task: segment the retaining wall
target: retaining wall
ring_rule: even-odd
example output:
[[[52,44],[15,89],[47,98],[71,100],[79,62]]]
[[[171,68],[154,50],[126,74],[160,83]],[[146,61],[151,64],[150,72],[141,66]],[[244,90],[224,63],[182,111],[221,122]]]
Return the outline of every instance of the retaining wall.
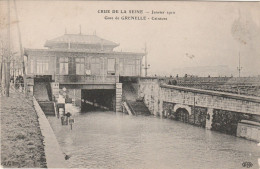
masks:
[[[61,150],[59,144],[49,123],[44,113],[38,103],[34,96],[33,99],[34,107],[37,113],[40,127],[42,135],[44,136],[44,142],[43,140],[44,146],[45,154],[47,166],[49,168],[66,168],[66,166],[68,166],[66,161],[65,160],[65,155]]]

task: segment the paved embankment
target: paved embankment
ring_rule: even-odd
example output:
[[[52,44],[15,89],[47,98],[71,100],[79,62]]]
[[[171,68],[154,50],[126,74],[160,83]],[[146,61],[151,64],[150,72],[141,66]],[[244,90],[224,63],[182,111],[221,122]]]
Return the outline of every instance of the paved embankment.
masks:
[[[49,123],[45,115],[35,98],[33,98],[33,102],[35,107],[35,109],[39,118],[39,122],[41,131],[44,138],[45,152],[47,164],[48,168],[65,168],[67,165],[65,159],[65,155],[61,150],[59,144]]]
[[[23,94],[12,91],[11,90],[10,97],[5,97],[1,96],[0,100],[1,118],[1,166],[14,168],[18,167],[29,168],[35,168],[46,167],[46,161],[43,142],[45,138],[42,136],[38,120],[38,117],[33,106],[33,102],[32,98],[25,98]]]

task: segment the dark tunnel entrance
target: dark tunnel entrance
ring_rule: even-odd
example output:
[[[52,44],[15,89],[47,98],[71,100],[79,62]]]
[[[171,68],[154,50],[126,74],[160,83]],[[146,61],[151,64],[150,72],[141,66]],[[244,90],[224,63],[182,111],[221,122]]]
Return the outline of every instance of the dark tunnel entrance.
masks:
[[[86,89],[82,89],[81,92],[82,99],[81,110],[82,112],[97,111],[114,111],[115,107],[115,90],[107,89],[96,89],[90,90]]]

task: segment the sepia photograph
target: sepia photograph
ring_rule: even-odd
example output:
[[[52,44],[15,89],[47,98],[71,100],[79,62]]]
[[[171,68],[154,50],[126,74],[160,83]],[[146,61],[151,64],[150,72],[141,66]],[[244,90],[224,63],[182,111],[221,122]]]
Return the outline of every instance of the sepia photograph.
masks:
[[[260,1],[124,1],[58,0],[54,1],[46,0],[0,0],[0,121],[1,168],[78,168],[109,169],[242,169],[246,168],[260,169]]]

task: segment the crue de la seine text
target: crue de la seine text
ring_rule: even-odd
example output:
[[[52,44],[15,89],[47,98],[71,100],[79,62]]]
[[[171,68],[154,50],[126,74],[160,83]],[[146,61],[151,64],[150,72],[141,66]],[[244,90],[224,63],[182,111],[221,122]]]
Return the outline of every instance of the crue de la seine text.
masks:
[[[169,16],[174,15],[175,13],[175,11],[156,10],[147,11],[141,10],[107,10],[101,9],[97,11],[97,13],[102,14],[104,19],[107,20],[121,20],[126,21],[130,20],[145,21],[149,20],[156,21],[167,21]]]

